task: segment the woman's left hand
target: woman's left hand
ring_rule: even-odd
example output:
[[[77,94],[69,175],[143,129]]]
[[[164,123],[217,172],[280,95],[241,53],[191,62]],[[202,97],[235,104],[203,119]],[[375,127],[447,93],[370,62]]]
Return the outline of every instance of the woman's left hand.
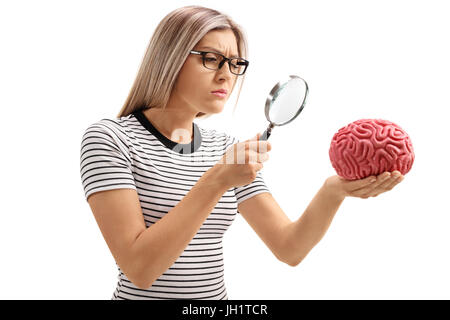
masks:
[[[348,196],[366,199],[370,197],[376,197],[380,194],[391,190],[405,178],[399,171],[396,170],[391,173],[387,171],[376,176],[370,176],[366,178],[357,180],[347,180],[337,175],[329,177],[324,184],[332,190],[338,195],[344,198]]]

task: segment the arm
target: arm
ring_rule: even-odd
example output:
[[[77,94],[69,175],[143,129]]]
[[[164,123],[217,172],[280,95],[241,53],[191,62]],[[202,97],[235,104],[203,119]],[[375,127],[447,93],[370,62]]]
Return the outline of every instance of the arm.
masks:
[[[131,281],[140,288],[147,288],[174,263],[195,235],[227,189],[216,178],[214,166],[204,174],[180,202],[163,217],[150,227],[146,229],[138,196],[135,190],[127,189],[120,189],[98,192],[93,194],[89,197],[88,202],[110,250],[119,266]]]
[[[302,216],[297,221],[292,222],[283,211],[270,193],[263,193],[255,196],[242,202],[238,208],[241,214],[277,258],[279,260],[291,266],[295,266],[300,262],[322,237],[328,228],[336,212],[344,198],[335,197],[326,187],[322,186]]]
[[[314,197],[301,217],[289,226],[286,230],[285,234],[286,238],[285,242],[286,246],[284,249],[288,265],[297,266],[310,251],[322,238],[328,229],[337,211],[344,200],[346,198],[336,193],[324,183]]]
[[[361,180],[347,181],[337,176],[333,176],[327,179],[310,203],[306,210],[299,219],[293,222],[287,217],[275,200],[269,193],[260,194],[244,201],[238,207],[240,213],[279,260],[293,266],[298,265],[310,251],[322,238],[328,229],[337,211],[345,198],[349,196],[364,198],[374,197],[386,191],[390,190],[405,178],[398,172],[394,173],[389,180],[390,174],[382,173],[372,183],[373,176]]]

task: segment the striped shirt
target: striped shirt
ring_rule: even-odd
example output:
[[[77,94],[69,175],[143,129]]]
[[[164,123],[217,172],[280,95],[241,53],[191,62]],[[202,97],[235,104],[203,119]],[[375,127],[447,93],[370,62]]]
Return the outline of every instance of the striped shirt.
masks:
[[[228,147],[240,141],[237,138],[214,130],[201,128],[193,121],[194,137],[190,143],[184,144],[176,143],[166,137],[157,130],[140,110],[127,116],[114,119],[103,119],[88,126],[82,138],[80,157],[80,174],[86,200],[93,193],[106,190],[129,188],[137,191],[146,227],[150,227],[176,206],[196,183],[201,176],[221,159]],[[211,299],[215,300],[228,299],[224,278],[224,266],[222,242],[224,234],[235,218],[239,203],[257,194],[269,191],[259,170],[257,176],[249,185],[230,188],[225,192],[201,227],[180,256],[149,288],[141,289],[135,286],[121,270],[118,264],[118,282],[112,300],[133,299]]]

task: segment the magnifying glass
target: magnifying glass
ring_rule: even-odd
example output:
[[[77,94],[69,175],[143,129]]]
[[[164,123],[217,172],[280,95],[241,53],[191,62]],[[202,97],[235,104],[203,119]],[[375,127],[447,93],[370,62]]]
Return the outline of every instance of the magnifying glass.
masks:
[[[272,131],[275,126],[281,126],[291,122],[300,114],[304,107],[308,93],[308,86],[305,80],[295,75],[290,75],[288,79],[284,79],[275,85],[270,92],[265,105],[265,115],[270,124],[261,136],[259,140],[267,140],[271,134]]]

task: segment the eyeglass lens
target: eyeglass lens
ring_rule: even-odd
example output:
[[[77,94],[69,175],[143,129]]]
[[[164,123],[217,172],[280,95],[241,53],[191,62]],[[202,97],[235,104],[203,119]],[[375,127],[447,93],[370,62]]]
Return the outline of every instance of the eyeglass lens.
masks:
[[[213,53],[206,53],[204,56],[204,63],[205,67],[214,70],[218,70],[219,66],[223,59],[221,55]],[[235,58],[230,60],[230,69],[232,73],[237,74],[242,74],[245,70],[246,64],[245,60],[237,58]]]

